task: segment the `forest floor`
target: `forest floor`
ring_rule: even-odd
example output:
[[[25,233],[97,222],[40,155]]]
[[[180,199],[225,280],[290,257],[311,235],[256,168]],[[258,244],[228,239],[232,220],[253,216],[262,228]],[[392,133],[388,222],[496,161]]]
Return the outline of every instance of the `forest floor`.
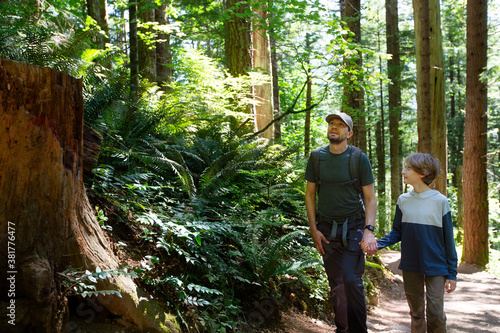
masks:
[[[459,266],[457,288],[454,292],[445,295],[445,309],[447,320],[448,332],[489,332],[496,333],[500,332],[500,279],[471,265],[463,264]],[[373,333],[377,332],[392,333],[410,332],[410,319],[408,306],[404,295],[401,271],[397,268],[399,264],[400,253],[396,251],[385,251],[381,256],[382,261],[393,274],[391,278],[384,281],[381,285],[377,306],[369,306],[368,317],[368,332]],[[323,322],[311,318],[299,312],[290,311],[282,315],[284,329],[265,332],[272,333],[330,333],[334,331],[333,327]]]

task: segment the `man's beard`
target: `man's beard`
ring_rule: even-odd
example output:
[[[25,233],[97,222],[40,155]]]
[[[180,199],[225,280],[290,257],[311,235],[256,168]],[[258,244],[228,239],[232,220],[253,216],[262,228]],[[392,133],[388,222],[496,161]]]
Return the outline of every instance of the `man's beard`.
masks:
[[[340,136],[335,137],[332,135],[327,137],[330,143],[335,144],[339,144],[343,142],[346,138],[339,135]]]

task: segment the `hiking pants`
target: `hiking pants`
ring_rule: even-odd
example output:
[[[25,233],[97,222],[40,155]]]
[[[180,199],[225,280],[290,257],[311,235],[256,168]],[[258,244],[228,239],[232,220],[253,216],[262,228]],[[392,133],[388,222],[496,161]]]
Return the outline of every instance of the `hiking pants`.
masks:
[[[365,262],[364,254],[359,245],[362,239],[364,230],[365,222],[364,218],[348,222],[347,239],[347,245],[345,248],[342,241],[342,225],[338,225],[335,239],[330,237],[332,235],[332,224],[319,220],[317,227],[329,241],[329,244],[324,243],[322,244],[325,251],[323,258],[325,270],[328,278],[330,289],[330,299],[335,315],[335,323],[337,328],[337,332],[363,333],[367,333],[367,311],[362,276],[364,272]]]
[[[411,333],[442,333],[446,332],[446,318],[444,310],[444,302],[445,280],[445,276],[426,276],[419,272],[409,271],[403,271],[404,289],[410,310],[411,320]],[[424,290],[424,283],[425,285],[425,293]]]

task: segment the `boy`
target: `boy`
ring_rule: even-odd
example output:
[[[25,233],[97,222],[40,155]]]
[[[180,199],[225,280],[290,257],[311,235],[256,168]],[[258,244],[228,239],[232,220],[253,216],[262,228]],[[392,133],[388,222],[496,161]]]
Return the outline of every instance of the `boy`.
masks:
[[[403,276],[405,293],[410,309],[412,333],[429,332],[446,332],[446,318],[444,310],[444,291],[451,293],[456,289],[457,269],[457,256],[454,243],[453,228],[449,204],[447,198],[437,191],[429,188],[440,172],[440,163],[429,154],[417,153],[407,157],[403,171],[404,183],[413,186],[413,191],[403,194],[398,198],[392,231],[378,241],[378,250],[401,241],[401,262],[399,267],[403,272]],[[427,308],[425,304],[424,294],[427,301]]]

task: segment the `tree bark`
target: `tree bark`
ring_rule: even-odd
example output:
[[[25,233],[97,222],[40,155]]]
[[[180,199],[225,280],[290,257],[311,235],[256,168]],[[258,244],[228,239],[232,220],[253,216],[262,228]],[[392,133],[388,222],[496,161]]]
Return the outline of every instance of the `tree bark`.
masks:
[[[445,81],[441,23],[440,7],[439,0],[432,0],[429,2],[430,50],[430,77],[431,99],[431,154],[441,162],[442,171],[435,183],[435,189],[439,191],[447,197],[447,170],[448,166],[447,131],[445,93]]]
[[[273,28],[271,27],[270,33],[271,59],[272,75],[273,93],[273,97],[274,117],[279,117],[281,114],[280,93],[279,86],[278,61],[276,51],[276,41],[274,35]],[[276,121],[274,127],[274,135],[275,143],[281,143],[281,121]]]
[[[344,89],[344,100],[342,108],[344,112],[350,114],[353,119],[354,125],[354,134],[350,140],[352,144],[358,147],[363,151],[367,151],[366,124],[364,109],[364,90],[362,86],[359,82],[362,78],[362,54],[358,51],[354,58],[344,59],[344,65],[359,74],[353,78],[349,77],[345,78]],[[343,17],[350,31],[354,33],[354,37],[348,37],[353,39],[358,46],[361,42],[361,9],[360,0],[344,0],[345,10],[343,13]]]
[[[227,0],[226,3],[227,9],[231,9],[236,15],[231,15],[229,19],[226,22],[227,39],[225,45],[225,50],[227,62],[227,67],[231,75],[237,77],[241,75],[247,75],[248,71],[252,68],[252,54],[251,47],[252,43],[251,36],[251,25],[249,21],[243,17],[241,17],[245,12],[245,10],[250,10],[249,5],[238,0]]]
[[[83,113],[82,82],[65,74],[49,69],[8,60],[0,59],[0,165],[0,248],[7,250],[12,254],[11,261],[0,260],[2,275],[7,273],[12,279],[8,284],[5,275],[1,279],[2,307],[14,303],[15,328],[25,332],[65,332],[68,319],[68,302],[62,293],[58,273],[70,267],[87,269],[94,272],[97,267],[104,269],[119,269],[119,261],[112,251],[89,203],[83,183]],[[97,285],[98,290],[119,290],[124,298],[109,296],[99,299],[100,303],[113,314],[134,323],[140,331],[165,332],[178,332],[174,319],[143,294],[131,279],[122,276],[112,280],[105,280]],[[9,290],[13,290],[16,294],[4,299]]]
[[[378,211],[377,215],[378,221],[378,227],[381,233],[385,232],[388,219],[386,217],[386,195],[385,186],[386,168],[385,161],[386,157],[385,144],[385,110],[384,87],[383,80],[379,79],[380,95],[380,117],[376,124],[375,134],[376,140],[377,171],[377,194],[378,206],[377,204]],[[382,76],[382,59],[380,55],[378,58],[379,62],[379,71]],[[377,33],[378,43],[378,49],[381,50],[381,34]]]
[[[137,5],[135,0],[129,0],[129,42],[130,46],[129,51],[130,78],[130,92],[131,100],[135,99],[135,96],[137,96],[139,85],[138,44],[137,16]]]
[[[238,0],[225,0],[226,10],[229,14],[229,18],[225,23],[226,33],[225,50],[228,72],[234,77],[238,77],[243,75],[247,75],[252,68],[252,30],[251,23],[245,15],[246,11],[250,11],[250,7],[248,3]],[[243,111],[252,115],[256,114],[254,105],[250,104]],[[254,91],[253,86],[248,92],[248,97],[253,99]],[[256,128],[253,125],[253,130]]]
[[[94,19],[99,27],[101,26],[101,18],[100,13],[99,0],[86,0],[87,8],[87,14],[93,19]],[[96,43],[99,48],[103,48],[104,42],[103,44],[103,39],[101,34],[97,34],[94,39],[93,41]]]
[[[413,0],[413,5],[415,32],[416,61],[417,73],[417,116],[418,138],[418,151],[425,153],[432,153],[431,138],[431,103],[430,70],[430,57],[429,14],[429,0]]]
[[[101,29],[105,34],[105,36],[102,36],[103,45],[102,45],[104,49],[106,43],[110,43],[110,35],[108,19],[107,4],[107,0],[99,0],[99,5],[100,25]]]
[[[155,22],[155,9],[151,8],[152,4],[141,1],[137,11],[137,16],[139,19],[138,31],[139,35],[138,42],[138,48],[139,72],[143,77],[151,82],[156,82],[157,77],[156,74],[156,50],[154,40],[152,36],[155,32],[151,25]]]
[[[172,63],[172,59],[170,43],[170,34],[163,31],[158,31],[158,39],[156,43],[156,66],[157,82],[160,87],[167,93],[167,84],[171,82],[173,74]],[[166,11],[168,5],[162,4],[155,9],[155,17],[156,21],[160,27],[167,26],[169,22]]]
[[[270,81],[254,87],[254,97],[257,102],[255,106],[255,123],[256,131],[263,129],[266,125],[272,121],[274,108],[273,107],[273,91],[272,78],[271,55],[271,50],[267,25],[268,25],[267,12],[259,8],[256,8],[252,11],[260,18],[259,21],[253,24],[254,27],[252,32],[253,50],[253,68],[258,71],[264,74],[269,75]],[[272,126],[263,132],[263,137],[269,139],[273,139],[274,135],[273,131],[274,127]]]
[[[386,16],[387,52],[393,56],[388,59],[388,76],[391,82],[388,87],[389,126],[390,140],[390,155],[391,177],[391,197],[392,205],[395,205],[400,194],[401,166],[400,157],[399,122],[401,111],[401,70],[400,57],[399,34],[398,23],[399,25],[398,12],[398,4],[397,0],[386,0]]]
[[[487,65],[487,0],[467,0],[467,52],[465,138],[463,168],[464,216],[464,234],[463,261],[485,267],[489,260],[488,233],[488,191],[486,161],[487,147],[487,84],[482,77]]]

